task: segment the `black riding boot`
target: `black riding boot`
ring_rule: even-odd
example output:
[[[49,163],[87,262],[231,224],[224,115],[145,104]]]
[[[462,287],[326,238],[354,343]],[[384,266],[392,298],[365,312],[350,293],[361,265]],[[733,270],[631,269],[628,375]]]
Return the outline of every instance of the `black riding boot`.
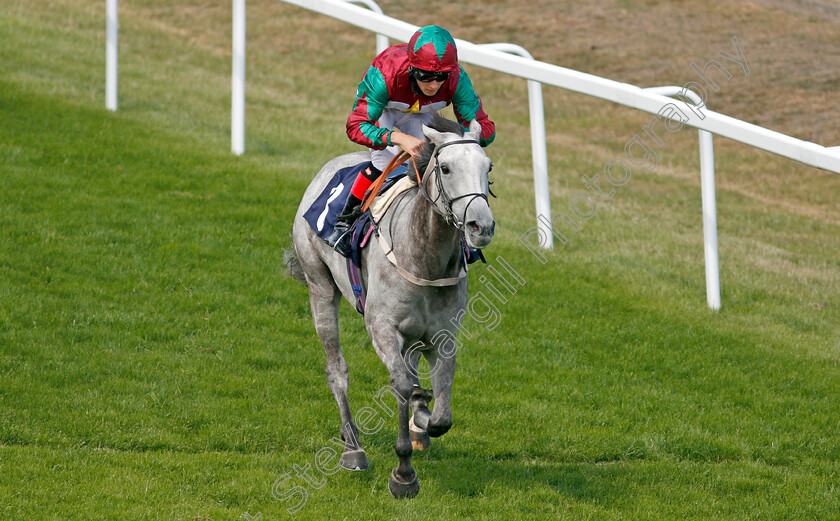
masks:
[[[350,248],[350,243],[351,233],[348,233],[352,225],[361,214],[361,205],[362,201],[350,193],[344,208],[338,218],[332,234],[326,241],[331,247],[345,257],[349,257],[351,253]]]

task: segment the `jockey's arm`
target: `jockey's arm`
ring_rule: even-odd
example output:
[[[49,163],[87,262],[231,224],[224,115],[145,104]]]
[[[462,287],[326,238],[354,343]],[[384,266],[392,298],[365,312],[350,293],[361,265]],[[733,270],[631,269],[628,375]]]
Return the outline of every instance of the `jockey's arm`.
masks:
[[[353,141],[361,145],[374,149],[382,149],[394,143],[390,138],[394,132],[378,126],[377,122],[388,102],[388,90],[381,72],[372,65],[358,87],[356,101],[346,123],[347,136]]]
[[[460,71],[458,85],[452,100],[454,112],[459,122],[466,127],[475,118],[481,126],[481,130],[479,142],[482,147],[489,145],[495,139],[495,125],[484,111],[479,97],[474,90],[471,81],[462,67]]]

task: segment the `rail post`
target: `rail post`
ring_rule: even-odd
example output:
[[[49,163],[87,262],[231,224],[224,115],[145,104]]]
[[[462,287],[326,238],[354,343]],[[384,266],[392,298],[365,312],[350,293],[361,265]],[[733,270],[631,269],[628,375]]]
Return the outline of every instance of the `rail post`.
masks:
[[[553,249],[553,232],[550,226],[551,216],[548,176],[544,107],[541,84],[537,81],[527,80],[529,99],[529,104],[532,156],[537,224],[540,230],[540,236],[547,239],[541,246],[545,249]],[[481,47],[517,55],[534,61],[533,56],[526,50],[520,46],[508,43],[493,43],[489,44],[480,44]],[[541,214],[546,219],[538,219]]]
[[[710,132],[698,128],[700,159],[702,211],[703,215],[704,242],[707,303],[710,309],[719,310],[721,306],[719,268],[719,257],[716,210],[715,167],[714,163],[713,136]],[[703,102],[699,95],[689,89],[675,86],[644,88],[644,90],[665,96],[684,96],[698,106],[702,106]]]

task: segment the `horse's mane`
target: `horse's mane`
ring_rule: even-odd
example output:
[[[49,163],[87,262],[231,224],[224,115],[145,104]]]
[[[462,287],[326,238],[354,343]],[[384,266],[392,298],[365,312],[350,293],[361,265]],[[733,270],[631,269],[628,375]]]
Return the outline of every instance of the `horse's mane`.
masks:
[[[464,136],[464,129],[459,123],[447,119],[434,111],[431,123],[426,125],[439,132],[458,134],[459,138]],[[416,161],[417,169],[421,178],[425,172],[428,165],[432,158],[436,146],[431,142],[428,139],[421,151],[420,158]],[[415,176],[410,176],[412,180],[416,182]]]

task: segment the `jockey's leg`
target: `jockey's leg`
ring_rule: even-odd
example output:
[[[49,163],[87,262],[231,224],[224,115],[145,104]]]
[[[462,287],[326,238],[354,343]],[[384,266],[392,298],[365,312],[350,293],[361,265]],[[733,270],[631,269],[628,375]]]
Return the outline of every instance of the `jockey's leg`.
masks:
[[[337,251],[347,258],[350,254],[349,231],[352,224],[360,215],[360,206],[366,192],[381,174],[391,160],[399,151],[399,147],[393,146],[380,150],[371,150],[371,164],[358,175],[351,189],[351,193],[338,219],[333,232],[326,242]],[[378,121],[380,128],[399,128],[400,131],[421,139],[425,139],[422,130],[422,125],[430,122],[432,118],[432,113],[406,113],[393,109],[386,109]]]
[[[352,225],[361,214],[361,204],[365,193],[371,185],[383,172],[369,165],[359,173],[352,187],[346,203],[341,213],[338,217],[333,233],[328,237],[326,242],[343,256],[348,257],[350,254],[349,233],[347,233]]]

